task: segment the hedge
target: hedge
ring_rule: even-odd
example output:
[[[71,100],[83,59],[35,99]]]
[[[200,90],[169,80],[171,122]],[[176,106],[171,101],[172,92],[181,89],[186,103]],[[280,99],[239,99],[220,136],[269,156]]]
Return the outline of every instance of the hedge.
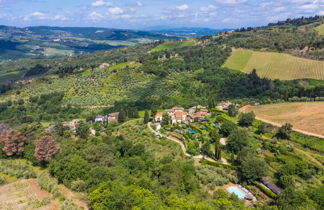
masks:
[[[277,195],[260,183],[256,181],[253,181],[253,184],[256,186],[265,193],[265,194],[273,199],[276,199]]]

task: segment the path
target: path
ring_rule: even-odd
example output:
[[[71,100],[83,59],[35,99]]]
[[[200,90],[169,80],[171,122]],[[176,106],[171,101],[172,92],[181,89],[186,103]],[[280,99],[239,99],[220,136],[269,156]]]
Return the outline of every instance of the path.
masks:
[[[312,136],[319,138],[323,138],[324,140],[324,136],[322,135],[317,134],[309,132],[299,129],[293,127],[293,129],[291,130],[293,130],[300,133],[305,135]],[[255,119],[259,120],[272,125],[278,127],[280,127],[284,124],[280,123],[279,123],[272,121],[256,116]],[[252,107],[251,105],[248,105],[243,107],[238,111],[245,113],[246,112],[248,108]]]
[[[159,135],[160,136],[168,139],[180,145],[181,148],[186,157],[192,157],[194,159],[204,159],[213,162],[218,162],[213,159],[203,155],[192,156],[192,155],[188,153],[186,148],[184,144],[178,139],[174,137],[165,135],[158,132],[154,130],[151,126],[151,122],[150,121],[147,125],[150,130],[157,136]],[[227,160],[223,158],[222,159],[222,163],[224,164],[228,164]]]

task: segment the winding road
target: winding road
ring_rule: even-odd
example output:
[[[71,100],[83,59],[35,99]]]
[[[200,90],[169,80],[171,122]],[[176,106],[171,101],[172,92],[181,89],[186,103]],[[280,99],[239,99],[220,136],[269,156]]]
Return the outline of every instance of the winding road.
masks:
[[[192,157],[194,159],[200,159],[198,160],[204,159],[213,162],[218,162],[213,159],[203,155],[192,156],[192,155],[188,153],[186,148],[184,144],[178,139],[174,137],[165,135],[158,132],[154,130],[151,126],[152,123],[150,121],[147,125],[150,131],[157,136],[160,136],[170,140],[180,145],[181,148],[186,157]],[[223,164],[228,164],[227,160],[223,158],[221,160]]]

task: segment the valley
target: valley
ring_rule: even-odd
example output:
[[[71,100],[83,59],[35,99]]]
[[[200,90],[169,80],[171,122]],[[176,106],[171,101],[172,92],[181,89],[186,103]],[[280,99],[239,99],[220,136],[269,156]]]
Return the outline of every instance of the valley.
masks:
[[[91,47],[82,44],[89,52],[77,55],[36,59],[23,59],[2,63],[0,69],[0,196],[0,208],[25,209],[92,209],[96,210],[111,209],[238,209],[277,210],[296,209],[323,209],[324,157],[323,125],[324,93],[323,37],[315,28],[324,23],[323,16],[289,19],[259,27],[248,27],[209,36],[182,38],[148,32],[86,28],[56,28],[40,27],[24,29],[14,28],[30,35],[31,40],[53,39],[54,34],[84,42],[107,44],[107,36],[111,38],[108,45],[115,45],[112,49],[93,52]],[[49,46],[48,53],[63,53]],[[33,37],[34,33],[41,34],[38,38]]]

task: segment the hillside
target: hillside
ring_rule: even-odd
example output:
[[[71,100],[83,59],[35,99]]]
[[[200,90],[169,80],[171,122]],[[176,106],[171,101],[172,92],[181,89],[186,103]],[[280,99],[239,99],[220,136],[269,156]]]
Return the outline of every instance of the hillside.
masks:
[[[263,27],[243,29],[211,36],[155,42],[60,58],[44,59],[26,59],[5,63],[0,66],[0,207],[32,209],[52,207],[64,209],[91,209],[95,210],[112,209],[233,209],[237,210],[256,209],[289,209],[323,209],[324,176],[323,139],[296,132],[296,128],[316,132],[323,123],[324,77],[304,74],[301,63],[306,63],[310,69],[321,64],[323,46],[322,36],[314,30],[324,19],[320,17],[292,19]],[[257,117],[263,114],[280,125],[259,121],[253,112],[239,113],[239,109],[248,104],[254,104]],[[266,69],[269,68],[297,70],[295,74],[285,71],[280,75]],[[32,29],[46,35],[47,28]],[[63,33],[74,33],[74,29],[69,28]],[[271,77],[280,79],[264,78],[263,72]],[[309,47],[307,52],[300,53],[305,47]],[[292,101],[305,102],[294,105]]]
[[[324,80],[324,61],[319,61],[308,59],[296,57],[285,53],[265,52],[246,50],[234,50],[232,54],[223,66],[228,68],[242,71],[246,73],[250,73],[254,69],[256,69],[258,74],[262,77],[273,79],[290,80],[299,79],[303,79],[307,78],[312,79]]]
[[[35,27],[21,28],[5,26],[0,26],[0,62],[11,60],[16,60],[24,58],[46,58],[61,57],[79,54],[89,53],[100,50],[106,50],[120,47],[131,46],[148,43],[157,40],[167,40],[179,38],[178,36],[166,35],[156,32],[129,30],[112,29],[102,28],[84,28],[62,27]]]

